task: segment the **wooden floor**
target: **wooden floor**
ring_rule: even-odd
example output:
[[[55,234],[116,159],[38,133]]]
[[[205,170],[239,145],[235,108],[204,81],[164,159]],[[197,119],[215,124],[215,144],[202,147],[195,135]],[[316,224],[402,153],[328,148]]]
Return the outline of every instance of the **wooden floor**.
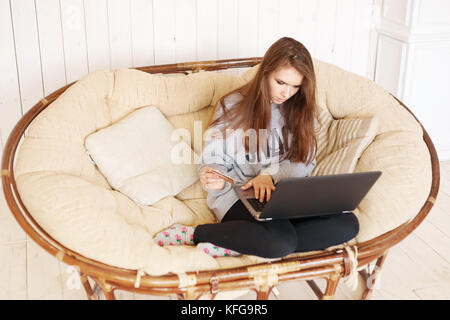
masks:
[[[406,239],[390,250],[382,271],[378,288],[374,292],[372,299],[450,299],[450,161],[441,162],[441,181],[440,190],[436,203],[429,215],[413,234],[409,235]],[[0,193],[0,299],[87,299],[84,292],[78,281],[76,270],[58,261],[30,240],[15,221],[6,204],[2,193]],[[278,288],[280,299],[317,299],[305,281],[294,281],[280,284]],[[334,299],[353,299],[357,297],[357,292],[350,291],[341,280]],[[142,295],[120,291],[116,291],[116,298],[121,299],[160,299],[160,297]],[[239,299],[254,299],[254,293],[243,294]],[[319,286],[323,289],[325,283],[318,282]]]

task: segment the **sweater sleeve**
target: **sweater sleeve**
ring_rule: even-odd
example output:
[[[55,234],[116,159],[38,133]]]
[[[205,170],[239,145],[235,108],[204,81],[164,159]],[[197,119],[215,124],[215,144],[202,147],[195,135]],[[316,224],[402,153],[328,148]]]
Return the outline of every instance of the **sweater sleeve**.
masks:
[[[198,169],[199,176],[203,168],[207,166],[222,172],[228,176],[230,176],[233,180],[238,181],[239,177],[235,173],[232,160],[230,161],[229,157],[224,150],[225,140],[223,139],[215,138],[205,143],[205,146],[203,150],[200,163]],[[232,188],[231,182],[225,181],[225,185],[223,189],[217,190],[209,189],[204,186],[204,190],[208,192],[209,195],[217,197],[227,192]]]
[[[234,169],[234,160],[226,151],[226,139],[221,134],[219,130],[223,124],[219,125],[208,129],[205,136],[205,144],[200,159],[200,163],[198,167],[199,176],[203,168],[207,166],[222,172],[236,181],[240,180]],[[226,193],[232,189],[232,184],[226,181],[223,189],[215,190],[203,187],[205,191],[207,191],[209,196],[217,197]],[[222,113],[221,104],[219,100],[214,119],[218,118]]]

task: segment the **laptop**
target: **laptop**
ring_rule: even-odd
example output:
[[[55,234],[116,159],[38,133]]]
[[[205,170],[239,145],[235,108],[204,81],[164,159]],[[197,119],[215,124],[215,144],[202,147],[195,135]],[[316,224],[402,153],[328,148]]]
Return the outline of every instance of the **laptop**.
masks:
[[[241,189],[242,185],[235,185],[233,188],[240,199],[256,220],[261,221],[266,221],[278,219],[286,219],[303,218],[336,214],[352,212],[359,204],[377,180],[381,174],[381,171],[374,171],[370,172],[366,172],[320,176],[298,177],[291,177],[280,180],[276,185],[276,189],[272,191],[270,201],[266,201],[266,195],[263,203],[254,197],[254,189],[252,188],[245,190]]]

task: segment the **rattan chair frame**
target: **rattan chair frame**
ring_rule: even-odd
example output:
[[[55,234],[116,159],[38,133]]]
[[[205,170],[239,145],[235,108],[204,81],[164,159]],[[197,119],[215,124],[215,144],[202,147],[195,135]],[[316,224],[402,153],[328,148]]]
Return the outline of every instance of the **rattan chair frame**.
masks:
[[[208,293],[212,299],[220,292],[231,290],[250,289],[256,291],[256,299],[268,299],[273,288],[280,282],[296,280],[305,280],[319,299],[333,299],[339,280],[349,275],[353,267],[347,250],[340,249],[324,251],[299,257],[241,267],[186,273],[187,282],[182,280],[178,275],[170,274],[159,276],[139,275],[137,270],[132,270],[115,267],[87,258],[57,242],[38,224],[22,202],[14,177],[14,163],[16,152],[26,130],[35,117],[73,84],[73,82],[55,91],[38,102],[19,120],[9,136],[3,151],[2,164],[2,184],[6,201],[13,215],[22,228],[38,245],[64,263],[79,268],[80,278],[89,300],[100,297],[87,279],[90,278],[103,292],[107,299],[115,299],[114,289],[153,295],[168,295],[181,299],[197,299]],[[392,230],[370,240],[356,244],[358,269],[375,262],[377,267],[372,272],[364,270],[359,271],[362,276],[371,280],[371,285],[364,289],[361,299],[369,299],[378,274],[382,267],[390,248],[408,236],[425,218],[433,206],[439,190],[440,172],[438,157],[430,137],[412,112],[400,101],[396,99],[406,110],[412,114],[423,130],[423,137],[430,155],[432,174],[432,184],[426,201],[414,218]],[[262,61],[261,56],[253,58],[192,62],[135,68],[148,73],[185,73],[252,67]],[[315,279],[326,279],[326,287],[323,293],[316,283]],[[138,277],[140,283],[138,287],[134,286]]]

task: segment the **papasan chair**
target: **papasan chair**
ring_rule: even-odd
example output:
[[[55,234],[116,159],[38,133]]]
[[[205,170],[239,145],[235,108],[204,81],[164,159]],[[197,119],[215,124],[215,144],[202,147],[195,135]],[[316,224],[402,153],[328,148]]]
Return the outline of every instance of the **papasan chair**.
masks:
[[[248,82],[255,73],[261,58],[249,58],[172,64],[129,69],[96,71],[54,92],[40,101],[22,117],[11,133],[4,148],[2,163],[2,183],[7,204],[19,224],[36,243],[60,261],[79,268],[81,281],[89,299],[99,298],[89,280],[102,290],[107,299],[115,299],[114,290],[118,289],[152,295],[169,295],[181,299],[226,298],[237,292],[254,290],[258,299],[268,299],[273,289],[282,281],[305,280],[319,299],[333,299],[339,280],[348,281],[355,289],[355,284],[367,284],[362,293],[363,300],[370,298],[374,282],[385,261],[389,249],[406,237],[422,222],[434,204],[439,189],[439,162],[433,143],[420,123],[406,106],[374,82],[319,60],[314,60],[317,77],[317,99],[320,112],[320,127],[316,175],[349,172],[381,171],[382,175],[356,209],[360,230],[356,238],[346,243],[319,251],[297,253],[278,259],[267,259],[251,256],[213,258],[192,246],[160,247],[151,240],[155,234],[174,223],[195,225],[215,220],[206,203],[206,194],[199,180],[175,195],[166,197],[151,206],[141,206],[111,186],[86,153],[84,142],[88,135],[111,125],[143,106],[157,106],[174,128],[184,128],[193,133],[193,121],[200,120],[204,131],[219,99],[228,92]],[[335,170],[340,163],[333,163],[326,159],[343,151],[351,159],[345,169]],[[359,124],[369,119],[369,128],[360,136],[353,132],[358,126],[345,126],[345,123]],[[241,76],[219,71],[232,68],[248,68]],[[326,290],[320,289],[315,279],[326,279]],[[195,153],[200,154],[199,146],[191,145]],[[350,129],[345,136],[343,127]]]

